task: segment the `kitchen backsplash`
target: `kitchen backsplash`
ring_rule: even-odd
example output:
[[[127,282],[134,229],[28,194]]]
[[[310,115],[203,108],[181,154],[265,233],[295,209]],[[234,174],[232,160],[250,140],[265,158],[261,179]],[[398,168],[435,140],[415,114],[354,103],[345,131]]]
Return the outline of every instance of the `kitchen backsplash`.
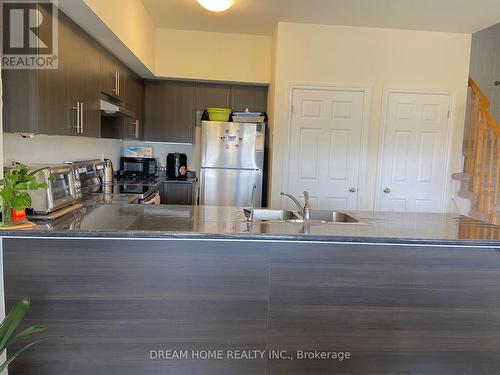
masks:
[[[76,160],[102,158],[103,156],[112,160],[114,164],[119,162],[122,148],[122,141],[119,140],[63,136],[57,136],[37,135],[32,138],[23,138],[16,134],[3,134],[4,145],[4,165],[7,166],[13,161],[29,164],[38,164],[42,163],[55,164],[70,160]]]
[[[126,147],[135,146],[146,146],[153,147],[153,157],[159,158],[162,166],[166,166],[166,157],[168,153],[175,152],[186,153],[188,160],[188,168],[197,171],[199,167],[199,142],[194,145],[173,144],[115,140],[111,139],[58,136],[37,135],[32,138],[23,138],[16,134],[9,134],[3,133],[4,149],[4,165],[8,166],[14,161],[30,164],[58,164],[68,160],[75,160],[108,158],[112,160],[116,170],[118,170],[120,156],[124,155]]]

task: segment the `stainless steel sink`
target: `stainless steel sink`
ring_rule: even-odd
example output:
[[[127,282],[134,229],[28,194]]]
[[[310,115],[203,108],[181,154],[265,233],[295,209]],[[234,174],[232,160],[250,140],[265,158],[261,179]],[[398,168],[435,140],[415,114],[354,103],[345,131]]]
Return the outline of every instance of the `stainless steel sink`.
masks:
[[[343,223],[359,223],[359,220],[352,216],[348,214],[342,212],[332,211],[312,211],[311,216],[311,220],[306,223],[312,224],[320,224]],[[301,223],[305,223],[307,222],[301,218],[297,219],[287,220],[290,222]]]
[[[301,217],[295,213],[291,211],[286,210],[270,209],[266,209],[256,208],[251,210],[249,209],[243,209],[244,214],[248,221],[251,216],[253,221],[285,221],[297,219]]]
[[[311,220],[318,220],[325,221],[329,223],[356,223],[360,221],[350,215],[343,212],[333,211],[313,211],[311,214]]]
[[[252,218],[252,221],[281,221],[293,223],[305,223],[306,221],[298,214],[292,211],[273,209],[256,208],[254,209],[243,209],[246,219]],[[312,225],[317,224],[340,223],[357,223],[360,221],[352,216],[343,212],[333,211],[311,211],[311,219],[306,222]]]

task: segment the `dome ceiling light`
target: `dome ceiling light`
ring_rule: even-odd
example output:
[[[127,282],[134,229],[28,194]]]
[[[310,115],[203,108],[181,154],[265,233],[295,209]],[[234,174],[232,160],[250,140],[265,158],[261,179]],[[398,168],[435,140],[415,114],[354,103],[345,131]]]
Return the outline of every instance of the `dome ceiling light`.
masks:
[[[227,10],[233,6],[234,4],[234,0],[197,0],[197,1],[201,6],[210,11],[217,12],[222,12]]]

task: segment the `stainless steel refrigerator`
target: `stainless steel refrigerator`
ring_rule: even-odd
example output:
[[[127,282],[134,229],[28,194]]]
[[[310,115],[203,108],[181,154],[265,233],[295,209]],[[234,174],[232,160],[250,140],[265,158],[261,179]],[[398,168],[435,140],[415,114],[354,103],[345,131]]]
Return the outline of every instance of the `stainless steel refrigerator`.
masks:
[[[253,206],[259,208],[262,204],[262,194],[265,139],[265,124],[223,122],[203,121],[201,137],[202,146],[200,180],[200,204],[212,206],[226,206],[247,207],[252,205],[252,192],[255,186]]]

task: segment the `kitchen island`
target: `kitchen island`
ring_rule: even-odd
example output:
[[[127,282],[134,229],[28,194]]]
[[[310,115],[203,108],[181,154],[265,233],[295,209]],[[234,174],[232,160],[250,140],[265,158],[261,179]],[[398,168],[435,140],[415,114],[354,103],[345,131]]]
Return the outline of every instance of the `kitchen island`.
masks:
[[[81,374],[304,374],[339,373],[498,373],[500,352],[500,228],[451,214],[411,214],[351,212],[361,223],[312,225],[285,222],[247,223],[241,209],[230,207],[146,206],[92,202],[80,211],[30,231],[4,233],[2,241],[6,307],[25,295],[32,296],[32,306],[26,324],[43,324],[54,338],[27,353],[10,370],[10,374],[36,375]]]

